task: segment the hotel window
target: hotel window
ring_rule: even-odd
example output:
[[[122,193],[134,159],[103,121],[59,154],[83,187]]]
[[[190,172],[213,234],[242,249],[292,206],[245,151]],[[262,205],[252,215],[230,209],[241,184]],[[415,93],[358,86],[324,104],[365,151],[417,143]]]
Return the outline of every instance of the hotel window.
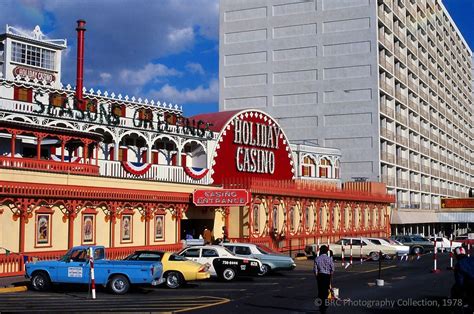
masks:
[[[302,167],[302,176],[305,177],[315,177],[316,161],[315,163],[314,159],[309,156],[305,156],[303,160]]]
[[[12,54],[11,61],[31,66],[39,67],[45,69],[50,70],[54,70],[54,59],[55,51],[49,50],[34,46],[16,42],[12,42]]]
[[[319,177],[324,178],[329,178],[330,176],[331,164],[328,158],[323,158],[320,160],[319,171]]]
[[[27,102],[32,102],[32,89],[21,87],[14,87],[14,100],[22,101]]]

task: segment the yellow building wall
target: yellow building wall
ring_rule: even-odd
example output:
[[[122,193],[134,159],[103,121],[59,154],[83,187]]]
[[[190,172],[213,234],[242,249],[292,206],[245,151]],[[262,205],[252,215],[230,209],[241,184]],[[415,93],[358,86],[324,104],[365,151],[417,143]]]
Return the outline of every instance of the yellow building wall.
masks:
[[[9,208],[3,205],[3,214],[0,214],[0,220],[1,224],[0,233],[0,246],[9,250],[12,252],[19,252],[19,219],[17,221],[13,221],[13,214]],[[2,250],[0,250],[0,253],[6,253]]]
[[[238,207],[230,207],[229,212],[229,219],[228,233],[229,237],[233,238],[237,238],[241,237],[241,231],[240,212],[240,208]]]
[[[63,220],[63,214],[58,207],[53,207],[50,209],[54,212],[50,216],[51,221],[49,228],[51,228],[50,234],[47,236],[50,238],[48,244],[37,244],[37,229],[36,227],[38,215],[42,215],[37,210],[33,211],[32,215],[27,224],[25,224],[25,252],[46,251],[67,250],[68,246],[68,222]]]

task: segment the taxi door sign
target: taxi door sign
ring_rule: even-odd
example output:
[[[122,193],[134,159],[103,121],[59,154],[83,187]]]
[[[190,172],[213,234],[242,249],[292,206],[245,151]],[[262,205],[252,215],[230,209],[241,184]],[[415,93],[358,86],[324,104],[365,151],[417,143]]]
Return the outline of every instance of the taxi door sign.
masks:
[[[68,267],[68,277],[77,278],[82,278],[83,276],[83,271],[82,267]]]
[[[247,190],[241,189],[211,189],[207,190],[195,190],[193,193],[193,203],[197,206],[218,206],[216,207],[225,206],[244,206],[248,204],[250,200],[250,194]]]

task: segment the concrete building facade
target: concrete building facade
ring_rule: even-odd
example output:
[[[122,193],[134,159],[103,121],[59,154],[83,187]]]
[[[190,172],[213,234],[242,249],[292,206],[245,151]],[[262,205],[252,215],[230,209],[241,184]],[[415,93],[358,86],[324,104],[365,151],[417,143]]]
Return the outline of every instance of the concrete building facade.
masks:
[[[474,179],[473,129],[472,52],[440,0],[311,0],[220,0],[220,110],[258,108],[268,112],[284,127],[290,140],[314,143],[322,146],[339,148],[342,152],[343,181],[361,177],[387,183],[389,192],[396,195],[398,210],[440,210],[440,197],[466,197]]]

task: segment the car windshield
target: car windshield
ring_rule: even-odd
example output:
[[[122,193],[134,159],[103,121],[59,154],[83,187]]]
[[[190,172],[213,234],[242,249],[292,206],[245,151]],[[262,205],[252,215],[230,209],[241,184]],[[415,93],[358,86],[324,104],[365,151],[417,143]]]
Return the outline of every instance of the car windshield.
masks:
[[[262,253],[263,254],[276,254],[278,253],[274,251],[266,246],[262,245],[257,245],[257,247],[258,251]]]
[[[413,240],[416,241],[429,242],[429,240],[423,237],[419,236],[413,236]]]
[[[164,254],[164,252],[136,252],[126,257],[124,260],[132,260],[151,261],[161,261],[162,258]]]

